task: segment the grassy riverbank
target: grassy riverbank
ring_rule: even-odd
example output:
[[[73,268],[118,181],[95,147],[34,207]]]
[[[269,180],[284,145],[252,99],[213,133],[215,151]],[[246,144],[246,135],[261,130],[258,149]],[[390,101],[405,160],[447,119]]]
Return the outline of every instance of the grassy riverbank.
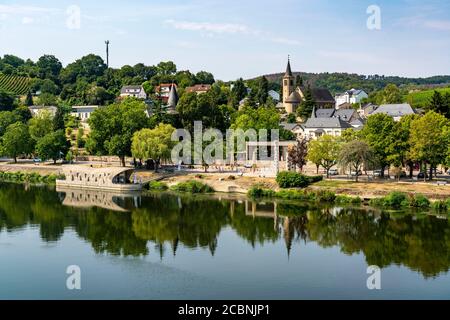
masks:
[[[275,191],[270,189],[266,189],[255,186],[248,191],[248,196],[255,199],[268,198],[274,198],[312,202],[334,204],[342,205],[346,204],[359,205],[363,204],[363,200],[359,197],[344,195],[338,195],[332,191],[326,190],[296,189],[283,189],[279,191]],[[413,208],[427,210],[432,209],[441,212],[450,214],[450,197],[445,200],[432,201],[421,194],[410,195],[400,192],[392,192],[384,197],[373,198],[368,203],[370,206],[387,209],[400,209]]]

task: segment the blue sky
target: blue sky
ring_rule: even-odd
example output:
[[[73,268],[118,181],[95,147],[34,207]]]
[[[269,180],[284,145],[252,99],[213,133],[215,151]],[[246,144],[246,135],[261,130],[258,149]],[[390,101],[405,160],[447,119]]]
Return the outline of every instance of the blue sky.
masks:
[[[363,74],[378,74],[422,77],[440,74],[450,74],[450,0],[421,1],[417,0],[327,0],[241,0],[145,1],[141,0],[79,1],[72,0],[10,1],[0,0],[0,55],[10,53],[35,60],[43,54],[54,54],[65,64],[88,53],[93,53],[105,56],[104,41],[108,38],[111,42],[110,64],[114,67],[141,62],[151,65],[163,60],[173,60],[180,69],[188,69],[194,72],[205,70],[213,72],[218,79],[226,80],[284,71],[288,53],[292,59],[292,66],[295,71],[316,72],[351,72]],[[369,16],[366,11],[370,5],[378,5],[381,11],[381,30],[369,30],[366,23]],[[80,9],[80,25],[73,24],[68,12],[73,4]]]

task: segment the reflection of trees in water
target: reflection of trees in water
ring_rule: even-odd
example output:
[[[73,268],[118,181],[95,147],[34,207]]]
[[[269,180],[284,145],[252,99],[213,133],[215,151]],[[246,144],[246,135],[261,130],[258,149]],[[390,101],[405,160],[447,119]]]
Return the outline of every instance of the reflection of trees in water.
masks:
[[[162,194],[143,197],[139,208],[133,209],[131,213],[117,212],[97,208],[83,209],[62,206],[58,194],[45,188],[30,188],[27,192],[22,185],[0,185],[0,229],[11,231],[22,228],[30,224],[39,225],[43,241],[59,241],[67,227],[73,227],[79,236],[89,242],[97,253],[131,256],[147,255],[152,249],[162,257],[170,251],[174,254],[180,245],[190,248],[207,248],[213,255],[216,250],[220,232],[227,227],[232,228],[237,235],[253,246],[269,242],[284,241],[289,254],[294,245],[303,241],[313,241],[324,247],[338,246],[344,254],[364,253],[368,264],[383,267],[393,264],[403,265],[420,272],[426,277],[435,276],[450,269],[450,230],[449,221],[430,216],[377,214],[363,209],[344,209],[313,207],[295,202],[268,203],[256,205],[251,202],[221,201],[205,197],[195,198]]]

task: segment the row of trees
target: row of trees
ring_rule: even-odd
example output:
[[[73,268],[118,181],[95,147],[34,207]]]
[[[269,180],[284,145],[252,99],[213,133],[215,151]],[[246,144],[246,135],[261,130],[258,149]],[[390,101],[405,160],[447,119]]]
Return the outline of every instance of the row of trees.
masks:
[[[65,133],[58,120],[58,116],[54,116],[48,112],[43,112],[32,118],[28,109],[24,107],[20,107],[12,111],[8,111],[0,112],[0,155],[11,157],[16,163],[19,156],[38,156],[44,160],[52,159],[55,163],[57,159],[64,158],[70,147],[70,143],[66,139]]]
[[[153,94],[157,85],[161,83],[167,83],[176,82],[181,89],[196,84],[212,84],[216,81],[211,73],[203,71],[194,74],[187,70],[178,71],[176,65],[171,61],[161,62],[151,67],[141,63],[132,66],[126,65],[119,69],[109,68],[101,57],[93,54],[89,54],[64,67],[60,61],[53,55],[44,55],[35,62],[29,59],[25,60],[12,55],[6,55],[0,59],[0,72],[7,75],[15,75],[28,77],[32,79],[30,90],[35,93],[40,92],[39,104],[54,105],[59,102],[71,105],[77,104],[104,105],[112,103],[124,85],[143,85],[148,94]]]
[[[424,116],[410,115],[402,117],[400,121],[396,122],[389,116],[382,114],[371,115],[362,131],[346,130],[341,137],[336,137],[325,135],[309,143],[307,153],[304,147],[297,146],[292,152],[292,159],[299,159],[293,155],[304,154],[304,158],[293,162],[301,167],[305,164],[305,158],[318,166],[322,166],[327,172],[334,166],[338,164],[344,167],[349,167],[356,172],[364,168],[381,169],[381,176],[384,176],[385,170],[392,166],[398,169],[408,167],[410,171],[410,177],[412,177],[414,166],[419,163],[423,173],[429,168],[429,179],[433,177],[433,171],[439,164],[450,168],[450,121],[440,114],[430,110]]]

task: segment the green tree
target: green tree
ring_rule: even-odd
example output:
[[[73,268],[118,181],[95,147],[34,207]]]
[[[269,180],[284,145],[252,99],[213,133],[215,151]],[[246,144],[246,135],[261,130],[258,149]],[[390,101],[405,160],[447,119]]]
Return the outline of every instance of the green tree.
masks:
[[[255,92],[255,98],[258,104],[262,105],[266,104],[268,98],[269,84],[269,83],[266,77],[263,76],[259,78],[257,82],[257,86]]]
[[[8,126],[5,133],[2,138],[1,147],[2,154],[13,158],[15,163],[17,163],[17,158],[19,155],[28,154],[32,152],[34,147],[33,141],[29,133],[27,125],[26,125],[21,122],[17,122]]]
[[[53,123],[53,117],[51,113],[46,110],[42,110],[44,111],[39,112],[36,116],[29,120],[29,131],[32,138],[36,141],[38,141],[45,136],[50,133],[54,130]]]
[[[30,91],[28,91],[25,101],[25,106],[27,106],[28,107],[33,105],[34,103],[33,104],[33,99],[32,95]]]
[[[48,93],[43,93],[39,95],[38,100],[38,105],[45,106],[55,106],[57,103],[57,98],[55,95]]]
[[[213,84],[215,81],[214,77],[211,73],[204,71],[199,71],[195,76],[196,83],[201,84]]]
[[[386,104],[390,104],[401,103],[403,100],[401,90],[394,84],[389,84],[384,88],[383,93],[383,103]]]
[[[128,98],[119,103],[114,104],[94,111],[88,121],[91,128],[91,132],[87,142],[87,148],[91,153],[101,155],[115,155],[120,158],[123,166],[125,166],[125,157],[131,155],[131,146],[133,134],[147,126],[149,122],[145,112],[146,108],[145,103],[133,98]]]
[[[53,118],[53,130],[64,130],[65,128],[65,124],[64,120],[66,113],[63,107],[59,106],[58,106],[54,117]]]
[[[371,162],[373,158],[373,154],[371,149],[369,145],[365,141],[354,140],[343,145],[343,146],[339,154],[339,159],[338,161],[341,166],[345,168],[348,167],[352,170],[356,172],[356,182],[358,182],[359,173],[363,168],[363,166]]]
[[[14,95],[5,91],[1,89],[0,90],[0,112],[3,111],[10,111],[14,108],[15,104],[15,99]]]
[[[393,142],[393,138],[392,134],[394,129],[395,123],[392,117],[384,114],[376,114],[369,117],[362,131],[362,135],[371,148],[379,163],[381,167],[381,176],[384,177],[384,172],[387,166],[389,165],[391,146]]]
[[[407,165],[409,168],[409,175],[411,179],[413,175],[414,166],[414,162],[410,156],[410,152],[411,147],[410,142],[411,122],[419,117],[415,114],[413,115],[407,115],[402,117],[399,121],[395,123],[392,133],[392,141],[387,151],[388,155],[388,162],[393,164],[394,166],[399,167],[402,165]]]
[[[313,97],[312,90],[308,87],[306,90],[304,98],[302,102],[301,102],[297,111],[298,116],[299,116],[304,120],[305,120],[311,116],[313,108],[315,107],[316,103]]]
[[[430,164],[430,171],[429,178],[432,179],[432,170],[439,164],[445,162],[448,150],[448,138],[446,133],[446,129],[449,125],[449,120],[443,116],[433,111],[429,111],[424,116],[412,121],[409,142],[411,147],[410,154],[412,159],[422,162],[426,170],[427,163]]]
[[[51,159],[53,160],[55,165],[58,159],[64,159],[69,149],[70,145],[69,141],[67,141],[65,134],[63,130],[58,130],[48,134],[39,140],[36,146],[36,150],[38,155],[44,160]]]
[[[244,82],[242,78],[240,78],[234,82],[233,87],[231,91],[231,104],[236,108],[239,104],[239,102],[245,98],[247,94],[247,89]]]
[[[441,114],[446,117],[450,119],[450,102],[448,94],[444,96],[438,91],[434,91],[434,93],[430,100],[430,104],[428,109],[437,113]]]
[[[40,57],[36,64],[38,68],[39,76],[42,79],[47,79],[56,80],[59,76],[59,74],[62,68],[62,64],[61,63],[55,56],[51,55],[45,55],[41,57]]]
[[[326,170],[328,179],[329,175],[329,170],[337,164],[341,147],[340,138],[329,135],[323,135],[316,140],[310,141],[309,148],[308,159],[311,155],[312,163],[318,163]]]
[[[4,112],[0,112],[0,137],[4,135],[8,126],[17,122],[21,121],[17,115],[10,111],[2,111]]]
[[[157,171],[159,163],[171,159],[171,151],[175,144],[171,139],[171,135],[176,129],[169,124],[159,124],[155,129],[143,129],[134,133],[131,150],[133,157],[141,160],[152,159],[156,162],[155,171]]]

